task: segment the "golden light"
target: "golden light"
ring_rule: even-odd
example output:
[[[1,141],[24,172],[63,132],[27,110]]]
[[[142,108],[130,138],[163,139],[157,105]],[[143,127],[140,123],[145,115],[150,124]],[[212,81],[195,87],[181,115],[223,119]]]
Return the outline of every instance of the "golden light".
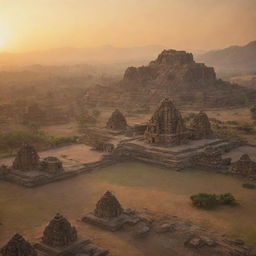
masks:
[[[7,41],[7,31],[3,29],[0,28],[0,48],[2,48],[6,45]]]

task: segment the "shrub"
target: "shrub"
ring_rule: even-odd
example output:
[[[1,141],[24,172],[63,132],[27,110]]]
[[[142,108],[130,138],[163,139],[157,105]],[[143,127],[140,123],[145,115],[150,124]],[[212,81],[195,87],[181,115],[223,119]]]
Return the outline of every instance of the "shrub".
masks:
[[[236,201],[235,197],[230,193],[227,193],[219,195],[219,199],[218,197],[220,203],[222,204],[229,205],[234,204]]]
[[[220,195],[204,193],[198,193],[200,194],[193,195],[190,197],[194,206],[201,208],[210,208],[214,207],[218,205],[230,205],[236,203],[236,200],[234,196],[230,193],[220,194]]]
[[[204,208],[208,208],[216,206],[217,202],[218,204],[217,196],[214,194],[200,193],[196,195],[192,195],[191,198],[193,205],[195,205],[197,207]]]

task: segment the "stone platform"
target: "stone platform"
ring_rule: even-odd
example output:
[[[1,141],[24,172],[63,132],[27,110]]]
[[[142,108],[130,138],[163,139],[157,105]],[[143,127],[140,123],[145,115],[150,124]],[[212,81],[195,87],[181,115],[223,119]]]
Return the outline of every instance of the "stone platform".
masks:
[[[103,218],[100,218],[96,216],[92,213],[91,213],[81,219],[84,222],[89,223],[111,231],[115,231],[120,230],[125,224],[129,224],[134,225],[140,220],[135,216],[126,214],[127,213],[124,213],[117,217],[107,219]]]
[[[128,142],[120,143],[115,152],[115,153],[121,157],[133,159],[141,161],[148,163],[160,165],[161,166],[180,169],[181,168],[190,167],[193,165],[192,160],[193,158],[203,152],[210,147],[214,149],[218,150],[222,152],[227,152],[239,145],[237,143],[233,143],[223,139],[217,138],[212,139],[190,140],[185,144],[181,145],[174,146],[162,145],[156,145],[148,144],[144,142],[143,137],[133,140]]]

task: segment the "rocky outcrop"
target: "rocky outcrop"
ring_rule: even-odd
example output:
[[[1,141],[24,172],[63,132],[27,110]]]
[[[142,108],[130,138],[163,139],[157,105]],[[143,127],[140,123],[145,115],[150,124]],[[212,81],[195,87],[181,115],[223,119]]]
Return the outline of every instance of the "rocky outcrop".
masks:
[[[58,214],[50,221],[50,222],[43,232],[42,242],[47,245],[51,247],[63,247],[68,246],[73,243],[77,240],[77,232],[75,227],[71,226],[70,222],[64,217],[62,215]]]
[[[123,114],[117,109],[112,113],[112,114],[108,121],[106,126],[108,129],[117,130],[125,130],[127,127],[127,123],[125,118]]]
[[[243,154],[238,161],[233,164],[231,168],[231,172],[247,177],[253,175],[251,176],[256,176],[256,163],[250,159],[249,155],[247,154]]]
[[[186,141],[188,134],[181,115],[172,102],[167,98],[162,101],[160,105],[153,115],[148,124],[144,136],[145,140],[149,143],[162,144],[180,144]]]
[[[212,131],[210,122],[208,118],[207,114],[201,111],[200,113],[195,116],[191,124],[192,134],[192,138],[195,139],[200,139],[211,138],[213,135],[213,131]]]
[[[0,255],[5,256],[37,256],[37,253],[30,243],[24,239],[21,235],[17,234],[15,234],[7,244],[2,248],[0,252],[1,252]]]
[[[25,171],[29,171],[33,170],[37,168],[39,164],[39,157],[34,147],[28,144],[24,144],[18,152],[15,159],[13,163],[13,168],[18,170]]]
[[[114,218],[120,216],[123,212],[122,206],[121,205],[114,195],[109,191],[107,191],[98,202],[97,202],[95,211],[94,212],[95,216],[99,217],[100,218]]]
[[[88,89],[86,101],[89,104],[101,104],[105,106],[120,107],[128,109],[142,109],[146,102],[148,106],[152,107],[165,97],[171,97],[179,105],[183,105],[199,107],[216,107],[240,105],[244,105],[250,102],[255,103],[256,90],[250,90],[245,88],[216,78],[214,69],[203,64],[195,62],[192,54],[184,51],[178,51],[172,50],[164,50],[155,60],[150,62],[148,66],[134,67],[128,67],[124,74],[123,78],[119,83],[112,86],[105,86]]]

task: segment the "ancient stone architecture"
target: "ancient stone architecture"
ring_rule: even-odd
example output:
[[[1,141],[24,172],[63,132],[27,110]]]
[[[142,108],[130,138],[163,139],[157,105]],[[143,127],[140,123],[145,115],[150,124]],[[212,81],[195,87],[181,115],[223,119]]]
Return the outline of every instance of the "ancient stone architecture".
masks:
[[[50,222],[43,232],[42,242],[47,245],[51,247],[64,247],[68,246],[73,243],[78,239],[77,234],[76,228],[72,226],[71,225],[70,223],[66,218],[59,214],[57,214]]]
[[[246,177],[249,176],[256,176],[256,162],[252,161],[250,158],[248,154],[243,154],[238,161],[233,164],[231,168],[231,170],[232,172]]]
[[[97,201],[95,212],[94,210],[95,216],[96,216],[100,218],[114,218],[120,216],[123,212],[123,210],[119,202],[113,194],[109,191],[107,191],[98,202]]]
[[[188,133],[185,126],[181,115],[174,105],[170,100],[166,98],[162,101],[160,105],[150,120],[144,135],[145,139],[148,143],[163,144],[181,144],[185,142],[188,137]]]
[[[76,228],[72,226],[66,218],[59,214],[57,214],[50,222],[43,232],[43,237],[39,242],[34,245],[35,249],[39,252],[39,256],[46,256],[44,255],[59,256],[61,255],[66,256],[80,256],[84,255],[89,256],[110,256],[110,253],[106,250],[94,244],[87,238],[78,237],[77,233]]]
[[[34,147],[28,144],[24,144],[18,152],[15,159],[13,163],[13,168],[18,170],[25,171],[29,171],[33,170],[37,168],[39,164],[39,157]]]
[[[49,156],[49,157],[44,158],[42,162],[41,163],[41,170],[53,174],[57,174],[64,171],[62,164],[62,163],[57,157],[53,157]]]
[[[38,255],[36,251],[29,242],[24,239],[21,235],[17,234],[15,234],[11,239],[0,251],[0,255],[3,256],[36,256]]]
[[[117,130],[125,130],[127,127],[127,123],[125,118],[123,114],[117,109],[112,113],[112,114],[108,121],[106,126],[108,129]]]
[[[231,158],[226,158],[224,159],[223,160],[221,151],[212,147],[208,147],[201,153],[196,155],[193,159],[194,164],[198,166],[200,166],[218,169],[220,170],[228,168],[231,162]]]
[[[82,218],[83,221],[100,227],[106,229],[113,231],[119,230],[123,225],[127,223],[134,224],[138,222],[138,220],[137,216],[129,214],[129,212],[124,210],[121,205],[117,199],[111,192],[107,191],[97,203],[96,208],[93,213],[91,213],[86,216]]]
[[[208,118],[207,114],[201,111],[200,113],[195,116],[191,124],[192,133],[192,137],[195,139],[200,139],[209,138],[213,136],[213,131],[212,131],[210,122]]]

